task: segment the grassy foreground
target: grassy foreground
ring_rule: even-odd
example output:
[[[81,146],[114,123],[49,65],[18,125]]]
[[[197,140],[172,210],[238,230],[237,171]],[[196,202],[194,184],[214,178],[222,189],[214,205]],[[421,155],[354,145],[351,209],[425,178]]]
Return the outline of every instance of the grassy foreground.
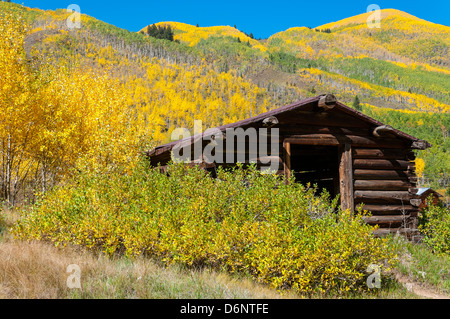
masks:
[[[221,299],[236,298],[258,299],[303,298],[291,291],[279,292],[265,285],[256,283],[249,277],[229,274],[208,269],[190,269],[177,265],[165,266],[148,258],[131,259],[123,257],[108,257],[72,247],[57,248],[48,243],[35,241],[21,241],[13,239],[8,230],[15,222],[17,215],[11,211],[1,211],[0,220],[0,298],[8,299],[21,298],[31,299],[36,298],[62,299],[81,298],[93,299],[110,298],[169,298],[173,299],[184,298],[217,298]],[[423,298],[444,297],[450,295],[450,258],[434,256],[425,246],[408,243],[401,239],[396,239],[400,262],[395,272],[397,276],[382,277],[381,289],[374,289],[369,292],[352,293],[337,296],[333,295],[315,295],[311,298],[384,298],[388,299],[407,298]],[[68,272],[67,267],[72,264],[80,265],[81,272],[81,288],[71,289],[67,287]],[[407,283],[413,283],[417,287],[436,292],[433,296],[420,294],[423,290],[413,289]],[[398,279],[399,275],[408,281]]]
[[[149,259],[139,258],[133,260],[123,257],[117,258],[94,254],[85,250],[72,247],[58,248],[48,243],[36,241],[24,241],[14,240],[7,230],[14,222],[14,212],[0,212],[5,217],[0,227],[0,299],[24,299],[44,298],[57,299],[72,298],[149,298],[153,299],[164,298],[267,298],[295,297],[290,294],[282,295],[276,291],[257,284],[246,278],[232,277],[226,274],[207,270],[188,270],[176,265],[165,267]],[[80,278],[81,288],[68,288],[67,281],[72,272],[67,272],[67,267],[73,264],[79,265],[81,271]]]

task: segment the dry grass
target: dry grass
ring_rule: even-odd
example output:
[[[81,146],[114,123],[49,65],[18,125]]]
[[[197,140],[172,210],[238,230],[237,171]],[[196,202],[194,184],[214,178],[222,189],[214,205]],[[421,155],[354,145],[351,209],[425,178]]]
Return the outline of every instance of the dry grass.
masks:
[[[283,295],[268,287],[258,284],[247,278],[237,278],[225,273],[208,270],[195,270],[174,266],[165,267],[147,258],[139,258],[132,260],[123,257],[111,258],[72,247],[58,248],[48,243],[42,242],[30,242],[14,240],[6,230],[18,219],[18,214],[13,211],[0,212],[0,298],[12,299],[17,298],[27,299],[44,298],[56,299],[73,298],[233,298],[298,298],[298,296],[288,293]],[[72,274],[67,272],[67,266],[75,263],[81,270],[81,289],[67,287],[67,278]]]
[[[229,298],[269,298],[296,297],[292,295],[282,295],[274,290],[257,284],[246,278],[234,278],[229,275],[208,270],[195,271],[183,269],[175,266],[165,267],[158,265],[150,260],[143,258],[132,260],[124,258],[110,258],[71,248],[57,248],[43,242],[25,242],[3,239],[0,246],[0,298],[53,298]],[[67,278],[71,273],[65,272],[69,264],[77,264],[81,270],[81,289],[71,289],[67,287]]]
[[[148,258],[139,258],[132,260],[123,257],[111,258],[72,247],[58,248],[46,242],[29,242],[14,240],[6,230],[15,223],[19,215],[13,211],[4,212],[0,211],[0,298],[12,299],[16,298],[35,299],[47,298],[52,299],[91,298],[95,299],[110,298],[168,298],[172,299],[183,298],[191,299],[202,298],[239,298],[244,299],[257,298],[261,299],[294,298],[301,297],[291,292],[282,294],[266,286],[258,284],[249,278],[233,276],[226,273],[209,270],[194,270],[176,266],[166,267]],[[407,290],[401,283],[395,280],[382,281],[383,289],[365,293],[357,293],[344,296],[317,295],[312,298],[385,298],[389,299],[406,298],[422,298]],[[67,279],[69,275],[66,268],[73,263],[81,268],[81,289],[67,287]]]

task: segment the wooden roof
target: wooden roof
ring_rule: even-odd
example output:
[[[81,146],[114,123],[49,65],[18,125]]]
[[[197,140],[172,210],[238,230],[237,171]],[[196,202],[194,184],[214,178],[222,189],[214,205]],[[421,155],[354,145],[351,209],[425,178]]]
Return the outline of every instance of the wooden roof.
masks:
[[[430,188],[422,187],[424,188],[419,188],[416,194],[422,198],[426,198],[427,197],[431,194],[433,194],[437,196],[438,197],[444,197],[436,191]]]
[[[256,116],[233,123],[217,127],[214,129],[224,132],[229,128],[235,128],[255,124],[262,123],[263,120],[271,116],[276,116],[290,111],[302,109],[315,104],[317,105],[320,99],[324,95],[320,95],[315,97],[309,98],[260,114]],[[145,154],[150,157],[157,156],[172,150],[174,146],[181,142],[183,146],[194,142],[199,139],[201,139],[207,134],[203,133],[200,133],[187,138],[162,145],[156,147]],[[384,124],[354,109],[347,106],[341,102],[337,101],[334,108],[376,127],[384,125]],[[411,149],[425,149],[431,147],[431,144],[426,141],[414,137],[394,128],[390,133],[394,134],[400,138],[411,142]],[[415,147],[413,142],[420,142],[421,147]]]

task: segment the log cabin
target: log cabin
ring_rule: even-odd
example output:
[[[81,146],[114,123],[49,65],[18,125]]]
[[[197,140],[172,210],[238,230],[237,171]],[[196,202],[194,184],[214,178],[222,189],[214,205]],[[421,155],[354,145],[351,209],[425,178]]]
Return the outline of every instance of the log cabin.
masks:
[[[418,190],[416,194],[420,199],[421,200],[421,204],[419,206],[419,210],[423,210],[427,207],[429,203],[427,201],[431,195],[433,205],[438,205],[442,200],[443,196],[436,191],[430,188],[422,187],[417,189]]]
[[[162,172],[175,153],[191,165],[198,165],[213,174],[218,166],[229,167],[239,162],[246,164],[255,163],[261,170],[270,163],[271,173],[282,174],[288,179],[305,184],[317,185],[319,190],[325,189],[333,196],[340,195],[341,208],[355,211],[361,207],[371,212],[371,216],[366,218],[366,223],[379,226],[374,235],[380,236],[391,233],[401,233],[412,240],[417,233],[417,217],[421,201],[417,193],[417,178],[415,172],[415,150],[423,150],[432,146],[426,141],[416,138],[367,116],[337,101],[333,94],[324,94],[310,98],[249,118],[202,132],[152,149],[147,155],[152,165],[158,166]],[[235,132],[241,132],[241,138]]]

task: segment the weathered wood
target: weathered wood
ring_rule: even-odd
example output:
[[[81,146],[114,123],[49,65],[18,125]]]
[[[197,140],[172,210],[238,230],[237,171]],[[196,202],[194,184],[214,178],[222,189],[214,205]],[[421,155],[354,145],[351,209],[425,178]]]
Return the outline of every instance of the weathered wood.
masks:
[[[384,203],[382,202],[391,203],[408,203],[412,196],[408,191],[376,191],[358,190],[354,192],[354,197],[355,201],[359,202],[370,203]]]
[[[302,135],[295,135],[285,136],[285,140],[290,143],[294,144],[315,145],[329,145],[334,146],[346,144],[350,144],[354,147],[372,147],[377,148],[381,147],[392,148],[404,148],[405,144],[401,141],[397,139],[378,139],[366,137],[351,135],[343,135],[321,134],[304,134]]]
[[[350,144],[344,144],[340,152],[339,175],[341,203],[342,210],[349,209],[353,211],[354,206],[353,195],[353,174],[351,152],[351,148]]]
[[[414,198],[410,199],[410,204],[415,207],[419,207],[422,202],[422,200],[418,198]]]
[[[372,131],[373,136],[377,137],[381,137],[383,135],[387,133],[390,133],[394,131],[393,127],[389,125],[382,125],[377,127]]]
[[[310,112],[302,110],[294,110],[296,111],[288,112],[281,114],[277,115],[279,122],[281,127],[286,124],[309,125],[316,126],[345,127],[347,128],[352,127],[367,128],[371,128],[370,124],[360,120],[352,117],[347,114],[340,112],[335,111],[331,112]]]
[[[411,194],[407,191],[371,191],[357,190],[359,191],[355,191],[355,199],[391,199],[408,200],[408,202],[411,197]]]
[[[366,210],[372,212],[373,215],[389,215],[400,214],[405,213],[410,215],[411,211],[416,211],[417,209],[411,205],[387,205],[367,204],[360,204],[356,205],[356,210],[362,206],[362,210]]]
[[[325,110],[328,110],[333,109],[337,101],[336,97],[332,94],[327,94],[321,96],[318,102],[318,107]]]
[[[409,215],[383,215],[381,216],[375,216],[363,217],[364,221],[369,224],[372,225],[379,225],[383,227],[393,227],[398,226],[396,227],[404,226],[408,223]]]
[[[418,140],[413,142],[412,141],[411,148],[413,149],[424,150],[428,148],[429,147],[429,143],[423,140]]]
[[[354,169],[354,178],[360,180],[358,179],[365,180],[369,179],[372,180],[399,180],[397,179],[404,180],[415,181],[416,177],[414,173],[408,171],[402,170],[390,170],[358,169]]]
[[[360,168],[362,169],[366,168],[370,169],[395,169],[406,170],[410,167],[414,167],[414,163],[409,161],[403,160],[398,160],[390,159],[392,160],[384,159],[354,159],[353,165],[356,169]]]
[[[265,118],[262,122],[264,127],[272,127],[279,123],[278,119],[274,116],[272,116]]]
[[[353,148],[353,159],[386,159],[409,160],[414,160],[415,158],[414,153],[408,150],[398,149],[371,149],[357,148]]]
[[[290,135],[307,134],[321,134],[344,135],[353,135],[370,137],[370,129],[366,128],[362,128],[342,127],[318,126],[308,125],[298,125],[291,124],[287,125],[284,125],[279,128],[280,135],[286,136]]]
[[[354,189],[357,190],[407,190],[411,187],[411,183],[403,180],[354,180]]]
[[[291,145],[289,142],[285,141],[284,140],[283,144],[284,162],[283,160],[284,169],[286,180],[287,181],[289,180],[291,173]]]

